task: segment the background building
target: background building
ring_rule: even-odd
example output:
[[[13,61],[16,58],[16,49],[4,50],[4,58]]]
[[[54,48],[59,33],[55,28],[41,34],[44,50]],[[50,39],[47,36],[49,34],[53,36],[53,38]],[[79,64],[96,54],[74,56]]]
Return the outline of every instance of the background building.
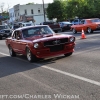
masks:
[[[15,17],[14,8],[10,8],[12,9],[9,9],[9,23],[14,23],[15,21]]]
[[[15,21],[19,22],[22,21],[26,22],[31,21],[36,23],[34,24],[39,24],[44,21],[44,17],[43,4],[30,4],[22,5],[18,4],[14,6],[14,7],[9,10],[10,20],[10,22],[17,22]],[[48,6],[48,4],[44,4],[45,16],[46,21],[48,21],[47,15],[46,14],[46,10]]]

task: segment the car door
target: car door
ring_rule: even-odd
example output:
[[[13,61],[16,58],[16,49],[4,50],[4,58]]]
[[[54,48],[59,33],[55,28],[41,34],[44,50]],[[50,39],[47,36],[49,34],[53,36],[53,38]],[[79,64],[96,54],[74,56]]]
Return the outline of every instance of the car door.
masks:
[[[77,31],[81,32],[83,30],[81,29],[86,30],[86,25],[85,20],[81,20],[79,25],[77,25]]]
[[[12,37],[12,46],[11,44],[12,47],[15,52],[19,52],[20,54],[21,50],[21,42],[20,44],[21,40],[20,38],[19,40],[20,36],[19,38],[20,32],[21,31],[14,31],[14,33]]]

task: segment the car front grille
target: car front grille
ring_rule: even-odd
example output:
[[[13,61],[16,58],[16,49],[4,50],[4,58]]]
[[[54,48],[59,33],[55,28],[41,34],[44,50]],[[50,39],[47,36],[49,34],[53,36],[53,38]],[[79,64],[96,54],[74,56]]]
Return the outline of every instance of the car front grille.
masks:
[[[64,39],[60,39],[52,40],[44,42],[44,45],[45,47],[57,45],[64,44],[68,42],[68,38],[62,38]]]
[[[5,33],[10,33],[10,30],[5,30]]]

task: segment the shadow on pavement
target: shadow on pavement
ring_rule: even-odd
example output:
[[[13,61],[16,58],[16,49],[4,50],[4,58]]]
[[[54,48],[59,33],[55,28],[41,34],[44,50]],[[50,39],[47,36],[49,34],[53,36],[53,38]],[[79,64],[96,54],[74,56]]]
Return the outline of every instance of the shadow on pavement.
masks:
[[[37,66],[33,63],[28,62],[25,56],[20,55],[19,57],[19,55],[16,57],[6,57],[8,56],[4,57],[0,57],[0,78],[13,74],[25,71],[40,67],[42,66]],[[59,57],[48,58],[41,60],[40,60],[37,62],[34,63],[40,63],[38,64],[44,65],[48,64],[55,63],[56,60],[64,58],[66,56],[57,56]]]

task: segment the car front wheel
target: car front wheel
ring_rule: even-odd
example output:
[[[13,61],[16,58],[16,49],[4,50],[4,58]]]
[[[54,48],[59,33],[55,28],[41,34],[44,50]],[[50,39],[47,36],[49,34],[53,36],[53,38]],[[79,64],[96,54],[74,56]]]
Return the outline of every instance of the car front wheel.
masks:
[[[0,40],[2,40],[2,36],[0,36]]]
[[[71,56],[73,52],[68,53],[64,54],[65,56],[66,57]]]

